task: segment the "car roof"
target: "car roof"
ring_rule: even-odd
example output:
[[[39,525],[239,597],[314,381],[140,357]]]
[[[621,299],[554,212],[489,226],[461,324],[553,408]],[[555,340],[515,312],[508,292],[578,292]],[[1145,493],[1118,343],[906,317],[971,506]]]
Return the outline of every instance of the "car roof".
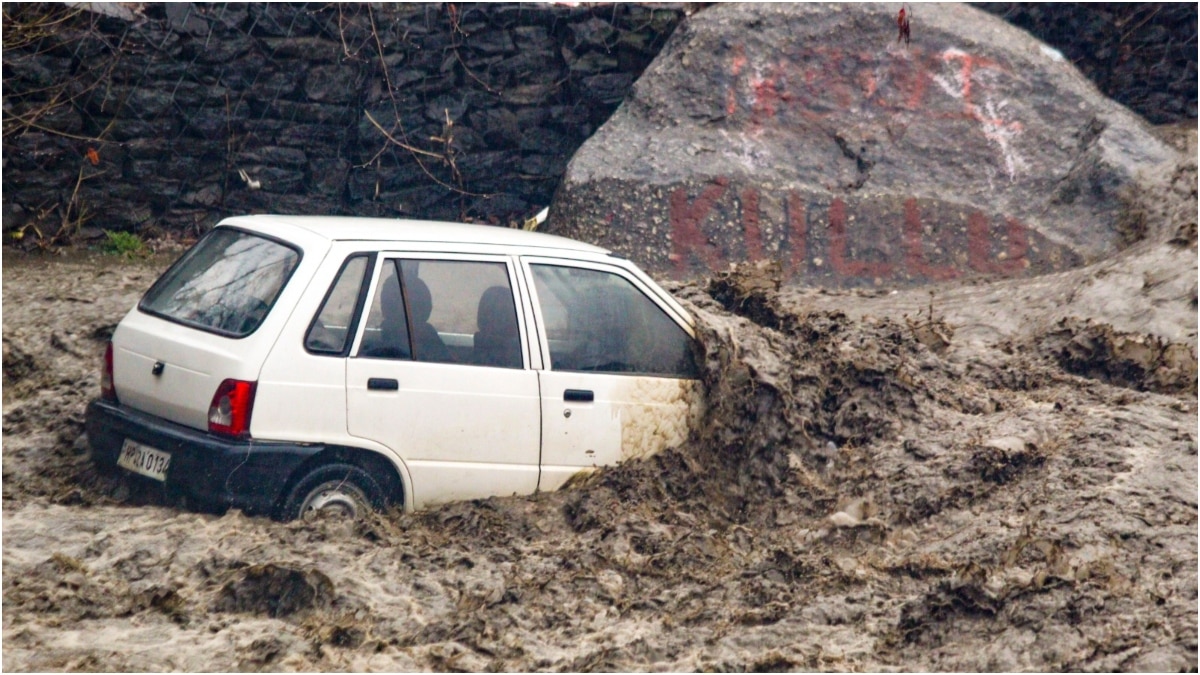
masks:
[[[297,227],[332,241],[385,241],[435,243],[478,244],[565,250],[606,254],[607,249],[559,236],[497,226],[419,220],[334,216],[248,215],[224,219],[223,224],[247,226],[253,228],[255,224],[278,225]]]

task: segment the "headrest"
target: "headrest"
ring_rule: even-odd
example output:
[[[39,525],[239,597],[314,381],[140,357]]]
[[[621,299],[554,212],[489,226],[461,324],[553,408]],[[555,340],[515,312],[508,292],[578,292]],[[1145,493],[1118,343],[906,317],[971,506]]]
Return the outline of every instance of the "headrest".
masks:
[[[411,320],[415,324],[424,323],[428,321],[432,311],[432,299],[430,290],[424,281],[415,277],[404,279]]]
[[[516,328],[515,313],[510,290],[503,286],[493,286],[485,290],[479,302],[477,314],[477,326],[479,330],[491,330],[495,331],[507,329],[511,330]]]

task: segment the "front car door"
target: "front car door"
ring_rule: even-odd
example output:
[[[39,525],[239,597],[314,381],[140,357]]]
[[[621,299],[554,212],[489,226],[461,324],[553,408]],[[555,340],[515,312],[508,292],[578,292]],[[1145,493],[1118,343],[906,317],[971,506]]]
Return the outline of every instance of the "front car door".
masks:
[[[702,409],[701,391],[692,346],[693,334],[682,318],[647,284],[630,271],[614,265],[525,257],[522,263],[532,281],[543,360],[549,365],[540,372],[542,397],[542,473],[539,490],[555,490],[579,472],[644,457],[683,443]]]
[[[418,254],[381,255],[372,284],[366,320],[361,322],[355,347],[347,363],[348,433],[384,444],[404,459],[411,477],[412,502],[414,509],[448,501],[535,492],[539,480],[540,402],[538,374],[531,369],[524,312],[515,311],[521,304],[513,261],[506,256]]]

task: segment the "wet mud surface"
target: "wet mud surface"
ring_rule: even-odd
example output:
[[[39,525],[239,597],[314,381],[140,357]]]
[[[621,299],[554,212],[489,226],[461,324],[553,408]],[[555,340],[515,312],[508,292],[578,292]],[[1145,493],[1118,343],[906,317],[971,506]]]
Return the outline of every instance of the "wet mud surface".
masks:
[[[1172,213],[1154,220],[1148,239],[1121,258],[1053,277],[890,293],[778,289],[769,268],[743,268],[699,284],[672,287],[699,320],[709,412],[682,446],[602,472],[555,493],[453,504],[423,513],[378,515],[361,522],[280,523],[235,513],[202,513],[92,468],[81,440],[83,405],[96,393],[104,339],[166,262],[116,264],[95,259],[56,260],[4,257],[3,654],[7,670],[787,670],[1187,670],[1197,663],[1197,483],[1195,169],[1192,161],[1191,239]]]

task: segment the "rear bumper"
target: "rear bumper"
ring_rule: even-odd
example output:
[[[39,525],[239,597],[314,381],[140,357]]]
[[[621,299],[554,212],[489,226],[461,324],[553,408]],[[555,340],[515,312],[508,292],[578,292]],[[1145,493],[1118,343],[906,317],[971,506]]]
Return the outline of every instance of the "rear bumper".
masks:
[[[171,459],[164,485],[173,492],[184,494],[214,505],[240,508],[248,513],[272,514],[289,477],[309,458],[323,450],[324,446],[318,445],[223,438],[164,420],[105,400],[94,400],[87,406],[86,429],[95,462],[104,466],[115,467],[126,438],[171,454]]]

